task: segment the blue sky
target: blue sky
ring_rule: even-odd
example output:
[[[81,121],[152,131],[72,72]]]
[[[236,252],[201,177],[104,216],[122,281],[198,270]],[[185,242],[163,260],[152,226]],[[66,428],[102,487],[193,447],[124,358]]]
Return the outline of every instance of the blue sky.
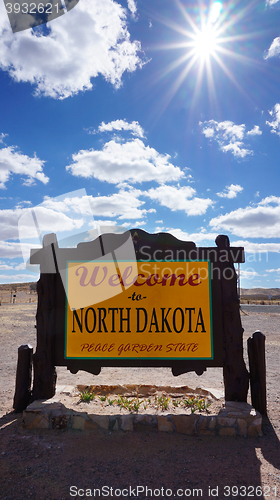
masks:
[[[217,234],[228,234],[232,246],[245,246],[246,263],[242,265],[242,287],[280,287],[280,192],[279,188],[280,112],[280,0],[250,1],[201,2],[157,0],[82,0],[68,13],[40,28],[12,34],[4,4],[0,1],[0,283],[35,281],[39,277],[26,269],[21,253],[22,246],[19,239],[18,222],[27,209],[40,205],[42,233],[56,232],[60,238],[72,232],[79,233],[99,225],[139,227],[149,232],[169,232],[180,239],[193,241],[199,246],[214,246]],[[80,199],[73,191],[87,190]],[[27,252],[33,244],[27,242],[24,247]]]

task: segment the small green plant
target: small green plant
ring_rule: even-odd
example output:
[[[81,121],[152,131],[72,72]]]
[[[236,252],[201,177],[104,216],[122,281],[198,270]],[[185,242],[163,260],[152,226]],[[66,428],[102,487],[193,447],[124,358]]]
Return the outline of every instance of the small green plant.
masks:
[[[197,406],[197,407],[199,411],[207,411],[209,406],[212,404],[209,401],[208,403],[206,399],[202,399],[196,402]]]
[[[160,402],[162,410],[166,410],[168,409],[168,405],[170,400],[170,398],[164,397],[162,395],[161,404]]]
[[[134,399],[133,404],[133,409],[137,412],[139,411],[140,405],[143,403],[139,400],[138,396],[137,399]]]
[[[119,395],[117,400],[117,404],[121,407],[119,408],[123,408],[129,411],[132,411],[132,403],[127,397],[123,397]]]
[[[187,399],[183,400],[183,405],[186,407],[194,408],[192,407],[194,407],[196,402],[196,398],[194,397],[188,397]]]
[[[117,405],[121,407],[123,406],[123,399],[119,394],[117,401]]]
[[[107,397],[106,395],[102,396],[99,396],[99,398],[101,402],[105,402]]]
[[[175,399],[176,400],[172,400],[172,402],[175,407],[179,407],[179,406],[181,402],[181,400]]]
[[[107,398],[109,399],[107,400],[109,405],[112,406],[116,400],[114,399]]]
[[[202,411],[207,411],[207,410],[211,403],[206,401],[206,399],[200,399],[197,397],[191,396],[193,397],[188,397],[187,399],[183,401],[183,405],[186,407],[187,407],[191,408],[191,412],[193,413],[197,410]]]
[[[86,390],[84,391],[82,391],[80,395],[81,401],[85,402],[89,402],[93,400],[95,398],[95,394]]]
[[[137,398],[131,399],[126,398],[128,397],[123,397],[119,395],[118,394],[117,404],[121,407],[119,408],[123,408],[131,412],[134,411],[138,412],[139,408],[142,403],[137,396]]]
[[[162,395],[163,396],[157,397],[159,396],[155,396],[155,406],[156,404],[157,408],[161,408],[162,410],[166,410],[168,409],[168,405],[170,400],[170,398],[168,398]]]

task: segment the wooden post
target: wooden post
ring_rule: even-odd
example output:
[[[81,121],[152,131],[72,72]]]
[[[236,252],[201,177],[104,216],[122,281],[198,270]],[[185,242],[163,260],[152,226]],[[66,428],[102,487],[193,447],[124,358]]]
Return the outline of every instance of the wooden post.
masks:
[[[259,331],[256,331],[247,341],[249,362],[250,376],[251,395],[252,403],[253,407],[263,415],[267,415],[266,388],[266,374],[265,351],[265,335]]]
[[[21,412],[27,407],[30,402],[31,398],[31,384],[32,366],[32,362],[33,348],[28,344],[24,344],[26,345],[21,345],[18,349],[18,358],[16,376],[16,382],[14,399],[13,406],[15,412]]]
[[[33,389],[32,395],[34,400],[52,398],[55,394],[57,377],[54,358],[56,329],[56,324],[57,282],[60,278],[55,257],[55,248],[57,248],[57,243],[56,234],[44,235],[43,242],[44,259],[40,266],[41,273],[40,278],[37,284],[38,304],[36,317],[37,327],[37,347],[33,359],[34,374]]]
[[[52,398],[55,394],[56,382],[57,375],[54,360],[55,323],[56,317],[56,275],[52,274],[41,274],[40,279],[37,284],[38,298],[38,305],[36,317],[37,323],[37,346],[36,351],[33,357],[34,374],[33,389],[33,400]]]
[[[216,239],[216,243],[219,249],[218,262],[221,274],[220,279],[221,285],[223,324],[224,362],[223,369],[225,392],[225,401],[232,401],[247,402],[247,398],[249,386],[249,375],[243,357],[243,330],[241,322],[237,289],[237,277],[230,253],[230,247],[229,238],[224,235],[219,235]]]

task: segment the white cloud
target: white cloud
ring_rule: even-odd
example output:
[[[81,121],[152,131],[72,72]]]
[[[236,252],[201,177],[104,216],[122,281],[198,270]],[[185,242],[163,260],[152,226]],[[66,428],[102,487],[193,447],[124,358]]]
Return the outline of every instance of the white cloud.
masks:
[[[4,138],[9,134],[7,134],[1,133],[0,136],[0,143],[3,143]]]
[[[141,47],[139,41],[131,41],[126,22],[126,10],[114,0],[80,0],[77,6],[68,13],[48,23],[49,33],[46,37],[41,30],[34,31],[30,29],[14,34],[11,30],[5,10],[4,2],[0,2],[0,68],[8,72],[15,82],[28,82],[35,86],[35,94],[63,99],[79,92],[92,89],[91,79],[100,75],[117,88],[121,85],[124,71],[133,72],[143,64],[139,56]]]
[[[271,272],[276,273],[280,273],[280,268],[276,268],[278,269],[267,269],[266,272],[273,273]]]
[[[84,218],[80,218],[74,219],[73,217],[69,217],[62,212],[41,206],[36,206],[36,214],[37,222],[40,228],[41,232],[54,232],[58,232],[71,231],[79,229],[83,226],[84,222]],[[33,236],[33,230],[32,233]]]
[[[122,188],[116,193],[106,196],[97,196],[67,197],[60,201],[51,198],[45,197],[43,204],[44,209],[48,209],[52,212],[64,215],[71,212],[69,220],[76,224],[81,219],[72,219],[76,214],[82,216],[93,216],[126,219],[136,219],[144,217],[146,213],[153,211],[141,208],[145,202],[138,199],[142,193],[141,191],[127,186],[126,188]],[[96,227],[100,225],[116,225],[116,221],[91,219],[88,223],[92,227]],[[37,207],[36,212],[37,215]]]
[[[135,221],[123,222],[119,220],[118,221],[110,219],[111,220],[101,220],[95,219],[91,224],[94,229],[98,229],[99,230],[105,228],[109,228],[111,227],[113,232],[120,232],[123,230],[124,232],[127,231],[127,228],[135,227],[141,227],[139,226],[144,225],[148,222],[143,220],[141,221]],[[91,233],[92,232],[90,230],[89,233]],[[92,239],[94,238],[89,238]]]
[[[184,241],[189,241],[193,242],[197,244],[205,241],[209,241],[215,246],[214,241],[215,243],[215,240],[218,235],[219,234],[215,232],[209,233],[201,231],[201,232],[190,233],[180,230],[182,229],[176,228],[168,228],[168,233],[170,233],[178,239]]]
[[[2,283],[8,283],[31,282],[35,282],[39,279],[39,275],[33,274],[16,274],[18,275],[12,274],[14,275],[0,275],[0,279]]]
[[[144,202],[138,199],[142,192],[131,188],[128,190],[121,189],[119,192],[109,196],[102,196],[94,197],[90,196],[78,197],[67,197],[62,201],[45,197],[43,204],[34,208],[38,225],[42,234],[55,232],[60,240],[66,232],[77,236],[91,227],[102,226],[115,226],[118,222],[111,220],[101,220],[97,221],[92,219],[92,215],[97,216],[130,220],[135,219],[141,220],[149,212],[156,211],[153,209],[147,210],[143,208]],[[1,236],[0,247],[0,258],[10,259],[24,256],[25,258],[29,257],[31,248],[41,248],[39,236],[33,222],[30,212],[22,208],[0,210],[0,232]],[[20,234],[18,225],[20,218]],[[21,242],[10,240],[18,240],[20,236]],[[0,262],[2,266],[6,263]],[[15,269],[22,269],[21,266]],[[144,220],[140,223],[144,225]],[[135,222],[134,225],[140,224]]]
[[[280,52],[280,37],[276,37],[273,41],[271,45],[267,51],[265,52],[264,59],[266,59],[277,56]]]
[[[26,266],[24,262],[20,263],[22,264],[14,265],[9,265],[1,262],[0,265],[0,270],[25,270],[26,268]]]
[[[247,135],[251,136],[258,135],[262,135],[262,131],[260,130],[259,126],[256,126],[255,124],[254,128],[247,132]]]
[[[22,244],[18,242],[17,242],[0,241],[0,257],[3,258],[9,259],[18,258],[22,258],[22,250],[24,250],[26,254],[30,254],[30,250],[33,248],[40,248],[41,246],[42,245],[26,244]]]
[[[137,12],[137,8],[135,0],[128,0],[128,7],[133,16],[135,16],[136,12]]]
[[[106,217],[118,217],[121,219],[136,219],[144,217],[147,212],[148,211],[140,207],[145,203],[137,198],[142,194],[140,190],[131,189],[128,191],[121,189],[119,192],[109,196],[90,197],[89,201],[92,211],[93,215],[101,216]]]
[[[275,4],[278,3],[279,0],[266,0],[266,4],[270,6]]]
[[[61,212],[66,213],[72,212],[75,214],[89,215],[91,216],[92,214],[89,202],[90,197],[85,195],[83,196],[72,196],[70,192],[69,196],[58,200],[54,198],[50,198],[49,196],[45,196],[42,205],[45,208],[56,211],[56,212],[61,213]]]
[[[259,205],[266,205],[270,203],[274,203],[276,205],[280,203],[280,197],[277,197],[273,195],[270,196],[265,198],[259,202]]]
[[[14,266],[14,269],[17,270],[22,270],[26,269],[26,265],[25,262],[22,262],[21,264]]]
[[[240,270],[241,278],[249,279],[253,279],[257,276],[261,276],[256,271],[252,269],[253,270],[244,270],[242,269]]]
[[[244,247],[245,251],[246,252],[250,254],[258,254],[271,252],[274,253],[279,253],[280,251],[280,243],[256,243],[250,242],[246,240],[240,240],[236,241],[232,241],[230,246],[243,247]],[[250,259],[250,261],[254,261],[254,259]],[[259,260],[259,257],[256,257],[257,260]]]
[[[0,257],[11,258],[21,256],[21,244],[24,251],[24,256],[29,255],[30,248],[41,247],[40,237],[34,224],[34,214],[36,218],[38,226],[42,235],[53,232],[57,234],[59,239],[73,235],[77,235],[97,225],[115,225],[117,221],[97,221],[93,220],[93,216],[98,216],[131,220],[132,219],[139,220],[146,216],[147,212],[155,212],[154,208],[147,210],[142,207],[145,202],[138,199],[142,191],[130,188],[126,190],[122,189],[117,193],[107,196],[99,196],[65,197],[62,201],[45,197],[44,202],[30,211],[30,209],[20,208],[0,210],[0,232],[1,236],[0,251]],[[17,240],[21,238],[22,244],[12,240]]]
[[[168,181],[176,181],[184,177],[184,173],[179,168],[170,163],[170,156],[167,154],[160,154],[155,149],[145,145],[140,139],[134,139],[124,143],[120,143],[113,140],[105,144],[102,150],[81,150],[76,154],[72,155],[73,163],[65,168],[75,176],[89,178],[93,177],[101,181],[117,184],[123,182],[140,183],[146,181],[155,181],[161,183]]]
[[[232,185],[226,187],[224,191],[224,192],[217,193],[218,196],[223,198],[227,198],[231,199],[236,197],[238,193],[242,192],[244,188],[239,185],[230,184]]]
[[[13,269],[13,266],[12,266],[5,264],[0,264],[0,270],[9,270]]]
[[[213,205],[213,201],[208,198],[199,198],[195,196],[196,190],[189,186],[185,186],[179,187],[173,186],[163,185],[156,188],[150,189],[143,194],[147,196],[153,200],[158,201],[161,205],[166,207],[173,211],[183,210],[189,215],[201,215],[205,213],[209,207]]]
[[[12,146],[0,149],[0,188],[5,188],[5,185],[8,181],[12,174],[17,174],[25,176],[24,185],[30,185],[35,183],[35,180],[38,180],[46,184],[49,180],[43,172],[43,166],[45,162],[36,157],[36,154],[32,157],[25,155],[20,152],[16,151],[16,148]]]
[[[272,196],[264,199],[256,205],[238,209],[227,214],[218,216],[210,221],[210,226],[214,227],[217,230],[223,230],[228,231],[236,235],[247,238],[276,238],[280,237],[280,198]]]
[[[18,239],[18,221],[21,216],[26,211],[23,209],[6,209],[0,211],[0,228],[1,240],[5,240]]]
[[[266,124],[270,126],[272,130],[270,131],[273,133],[275,133],[280,136],[280,104],[278,103],[276,103],[274,107],[269,113],[272,116],[273,120],[274,121],[268,122],[270,121],[266,121]]]
[[[80,228],[83,224],[83,220],[81,217],[77,219],[70,218],[62,212],[41,206],[36,208],[36,216],[41,232],[49,233],[63,231],[69,231]],[[13,209],[0,210],[0,228],[1,240],[15,240],[19,239],[18,224],[19,219],[26,213],[26,209],[21,209],[17,208],[13,210]],[[26,224],[22,218],[21,233],[26,238],[34,238],[37,234],[30,222],[32,218],[26,218]]]
[[[217,141],[222,151],[226,152],[230,151],[236,157],[244,158],[248,155],[253,154],[253,150],[245,149],[243,140],[244,138],[246,128],[244,124],[239,125],[235,125],[233,122],[229,121],[218,122],[214,120],[208,120],[210,121],[199,122],[199,124],[202,128],[202,133],[209,139],[213,139]]]
[[[69,219],[80,228],[80,219],[76,219],[76,215],[83,216],[91,216],[116,217],[134,219],[144,216],[148,211],[140,208],[144,203],[137,198],[143,193],[139,190],[131,188],[131,186],[126,186],[126,188],[122,188],[116,193],[106,196],[69,196],[60,201],[45,196],[42,206],[46,209],[59,214],[69,214]],[[97,227],[100,225],[113,225],[117,223],[116,221],[103,220],[93,220],[89,219],[88,222],[91,227]]]
[[[250,154],[253,154],[253,152],[254,151],[243,148],[243,144],[241,141],[237,141],[234,143],[232,143],[222,146],[222,148],[221,148],[223,152],[228,152],[228,151],[232,152],[234,156],[238,157],[243,158]]]
[[[140,126],[138,121],[134,121],[130,123],[129,123],[125,120],[121,120],[119,119],[108,123],[106,123],[102,122],[100,126],[99,124],[98,131],[100,132],[111,131],[115,130],[120,131],[124,130],[125,131],[131,131],[132,135],[142,138],[144,137],[144,131],[142,127]]]
[[[199,124],[204,126],[202,133],[207,137],[212,137],[221,138],[225,140],[232,140],[234,141],[243,139],[245,131],[245,124],[240,125],[236,125],[230,121],[218,122],[214,120],[210,120],[208,121],[200,122]]]

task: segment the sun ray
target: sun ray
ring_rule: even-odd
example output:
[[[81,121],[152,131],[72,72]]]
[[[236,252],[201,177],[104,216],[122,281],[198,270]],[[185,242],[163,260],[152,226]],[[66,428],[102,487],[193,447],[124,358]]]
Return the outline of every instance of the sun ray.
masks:
[[[175,0],[175,2],[182,14],[191,27],[192,31],[195,35],[199,33],[199,28],[195,23],[184,7],[181,3],[180,0]],[[202,9],[200,9],[201,26],[203,27],[206,21],[204,14]]]
[[[178,17],[173,20],[158,13],[154,16],[156,20],[172,30],[176,35],[174,42],[159,44],[153,47],[153,50],[170,51],[179,51],[180,55],[158,72],[153,83],[162,81],[166,88],[158,114],[161,115],[170,103],[184,83],[190,77],[192,96],[188,91],[187,99],[191,110],[195,108],[202,91],[208,90],[210,106],[218,106],[216,86],[218,79],[226,76],[229,80],[242,94],[246,95],[242,86],[242,81],[237,75],[237,64],[240,63],[245,66],[253,65],[263,69],[263,60],[248,56],[247,44],[261,35],[265,34],[267,30],[258,30],[249,33],[245,32],[245,17],[252,14],[255,0],[250,1],[240,12],[232,3],[224,3],[217,1],[211,1],[208,10],[204,1],[200,0],[192,7],[186,7],[181,0],[174,0],[183,21],[182,25],[178,21]],[[176,71],[175,81],[170,84],[171,78],[167,77]]]
[[[156,81],[158,81],[163,78],[176,68],[184,63],[189,59],[194,57],[194,53],[192,52],[187,52],[189,53],[185,54],[179,58],[167,65],[164,71],[160,71],[160,73],[156,79]]]
[[[168,91],[165,95],[164,104],[162,107],[162,112],[167,108],[174,97],[185,80],[196,60],[195,57],[192,57],[187,66],[182,70],[177,78]]]
[[[248,96],[247,95],[243,89],[242,87],[229,69],[218,55],[216,52],[213,56],[219,65],[226,75],[231,81],[238,89],[244,96]]]
[[[217,99],[215,85],[214,77],[211,63],[209,58],[207,62],[206,61],[207,68],[206,68],[208,79],[208,93],[210,101],[214,101],[214,103],[217,107]]]
[[[215,54],[220,53],[238,61],[247,64],[251,64],[262,66],[262,61],[260,61],[251,57],[249,57],[243,54],[240,54],[232,50],[228,49],[224,47],[218,46],[215,52]]]

